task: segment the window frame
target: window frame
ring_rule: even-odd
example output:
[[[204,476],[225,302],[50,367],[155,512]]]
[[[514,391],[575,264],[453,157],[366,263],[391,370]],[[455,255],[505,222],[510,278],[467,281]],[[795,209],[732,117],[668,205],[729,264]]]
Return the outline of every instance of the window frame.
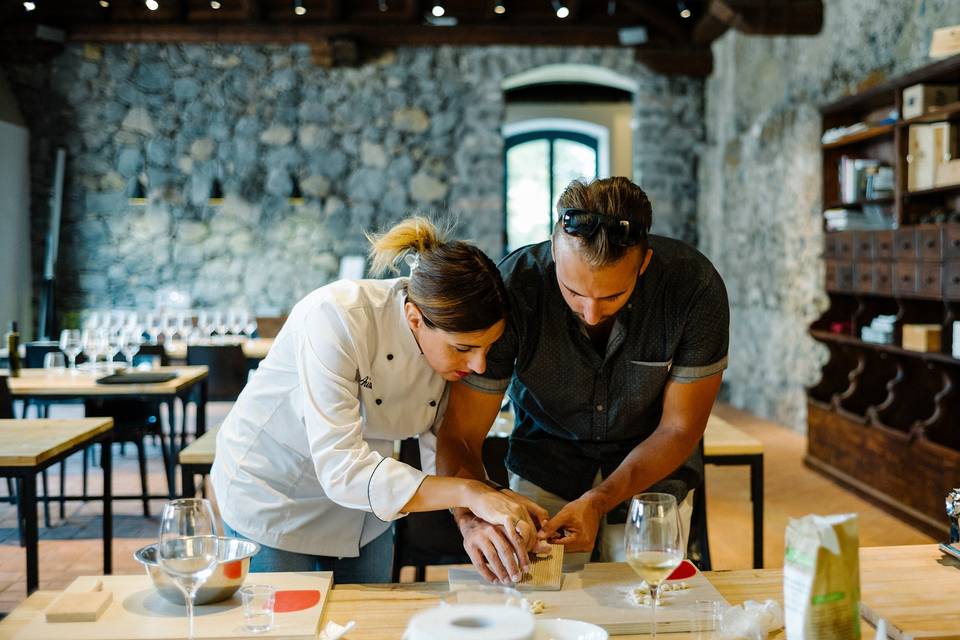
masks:
[[[502,240],[505,254],[519,247],[510,247],[508,233],[508,204],[509,174],[507,160],[508,153],[514,147],[531,141],[544,140],[548,141],[548,179],[549,199],[552,208],[558,194],[554,193],[554,158],[556,140],[565,140],[582,144],[592,149],[595,155],[594,171],[597,177],[601,177],[609,173],[609,129],[602,125],[582,120],[552,118],[545,118],[522,121],[505,125],[503,129],[504,143],[502,160],[503,172]],[[553,210],[547,212],[548,233],[552,229]]]

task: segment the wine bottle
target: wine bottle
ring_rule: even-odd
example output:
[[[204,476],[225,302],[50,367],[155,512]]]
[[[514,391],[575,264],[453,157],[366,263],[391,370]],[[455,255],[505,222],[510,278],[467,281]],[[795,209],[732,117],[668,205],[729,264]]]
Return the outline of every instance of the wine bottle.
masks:
[[[10,326],[10,330],[7,335],[8,361],[9,377],[18,377],[20,373],[19,337],[17,322],[13,321]]]

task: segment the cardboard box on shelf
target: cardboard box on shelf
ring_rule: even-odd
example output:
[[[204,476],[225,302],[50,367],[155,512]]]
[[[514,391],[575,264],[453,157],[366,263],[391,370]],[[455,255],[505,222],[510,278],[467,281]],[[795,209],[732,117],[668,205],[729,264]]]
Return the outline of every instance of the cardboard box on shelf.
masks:
[[[957,160],[958,142],[957,126],[949,122],[931,124],[933,139],[934,177],[934,186],[936,187],[960,184],[960,165],[955,164]]]
[[[936,352],[940,350],[941,342],[941,326],[936,324],[904,324],[902,328],[902,348],[920,352]]]
[[[952,85],[917,84],[904,89],[902,93],[902,118],[907,119],[923,115],[934,108],[955,102],[960,98],[960,87]]]
[[[908,132],[907,177],[907,185],[908,191],[915,191],[927,189],[934,187],[934,181],[936,160],[934,154],[934,136],[933,125],[914,124],[909,127]]]

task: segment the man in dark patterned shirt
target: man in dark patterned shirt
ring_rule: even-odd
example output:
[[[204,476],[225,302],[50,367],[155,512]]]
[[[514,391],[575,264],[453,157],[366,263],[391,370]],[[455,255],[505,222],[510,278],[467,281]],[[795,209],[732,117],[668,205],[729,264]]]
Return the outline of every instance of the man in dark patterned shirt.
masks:
[[[486,370],[453,385],[438,444],[438,472],[482,479],[481,447],[507,390],[517,418],[506,459],[512,491],[540,518],[545,507],[550,517],[541,526],[540,537],[560,542],[575,561],[585,560],[598,542],[602,560],[622,560],[624,506],[634,494],[651,489],[676,495],[688,531],[692,490],[703,481],[703,463],[698,447],[727,362],[729,311],[724,282],[706,257],[682,242],[648,234],[653,217],[645,192],[624,177],[571,183],[558,200],[558,219],[551,241],[518,249],[499,264],[511,301],[509,328],[488,354]],[[467,510],[454,512],[470,559],[487,580],[516,581],[520,574],[515,535],[477,520]]]

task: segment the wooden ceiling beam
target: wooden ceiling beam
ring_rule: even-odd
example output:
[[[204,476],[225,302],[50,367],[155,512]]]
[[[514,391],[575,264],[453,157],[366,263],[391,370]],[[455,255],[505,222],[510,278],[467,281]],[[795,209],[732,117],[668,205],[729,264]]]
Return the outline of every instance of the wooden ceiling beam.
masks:
[[[505,44],[530,45],[618,46],[617,27],[575,23],[553,23],[534,26],[528,25],[505,24],[493,26],[484,24],[465,24],[452,27],[440,27],[404,24],[375,24],[367,22],[341,22],[343,23],[231,25],[196,24],[192,25],[131,23],[123,24],[79,24],[68,31],[68,40],[75,42],[189,42],[274,43],[313,42],[335,38],[353,39],[369,44],[388,46],[425,46],[441,44],[487,45]],[[671,42],[660,41],[659,45],[654,46],[673,46]]]
[[[759,35],[785,35],[816,34],[820,32],[823,22],[823,0],[710,0],[708,13],[730,27],[743,33]]]
[[[711,13],[707,12],[697,22],[694,27],[693,34],[693,41],[695,45],[702,46],[708,46],[726,32],[731,27]]]
[[[707,47],[653,47],[638,47],[635,51],[635,59],[652,71],[666,75],[683,75],[695,77],[708,77],[713,71],[713,59],[711,49]]]
[[[639,20],[646,22],[648,26],[666,36],[679,41],[685,41],[689,39],[689,33],[674,15],[674,12],[667,13],[658,5],[651,3],[647,0],[618,0],[620,5]]]

